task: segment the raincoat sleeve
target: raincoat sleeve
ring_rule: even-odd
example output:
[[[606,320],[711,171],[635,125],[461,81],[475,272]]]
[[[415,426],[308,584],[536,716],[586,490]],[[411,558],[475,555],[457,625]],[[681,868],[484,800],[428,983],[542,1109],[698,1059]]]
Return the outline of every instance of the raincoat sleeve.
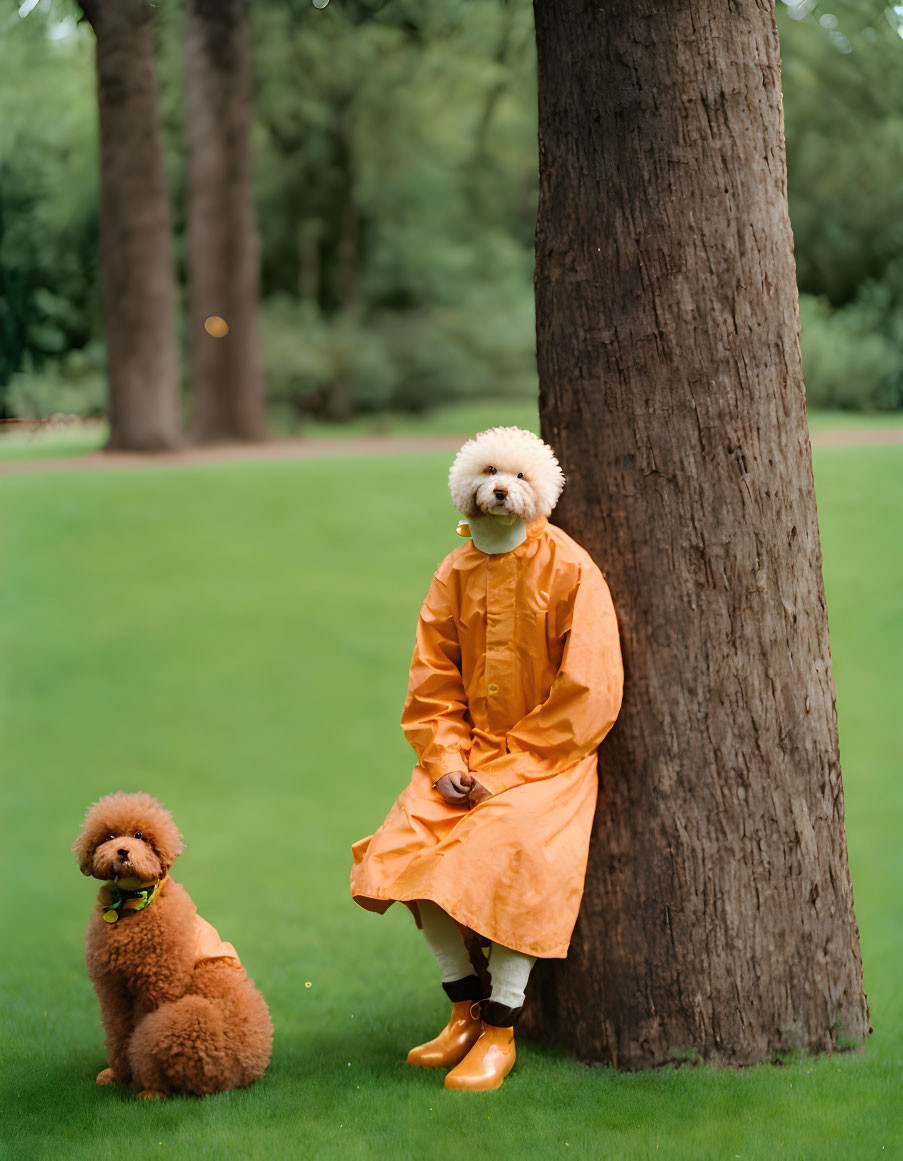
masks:
[[[434,783],[445,774],[466,771],[471,743],[471,725],[461,667],[461,649],[451,600],[446,585],[435,576],[420,613],[406,699],[401,722],[404,733],[416,752],[419,763]]]
[[[493,795],[528,781],[548,778],[594,752],[614,724],[622,699],[623,671],[616,617],[607,584],[599,570],[592,564],[581,568],[575,588],[569,597],[563,627],[566,640],[560,667],[546,700],[513,726],[506,735],[507,754],[481,767],[475,777]]]

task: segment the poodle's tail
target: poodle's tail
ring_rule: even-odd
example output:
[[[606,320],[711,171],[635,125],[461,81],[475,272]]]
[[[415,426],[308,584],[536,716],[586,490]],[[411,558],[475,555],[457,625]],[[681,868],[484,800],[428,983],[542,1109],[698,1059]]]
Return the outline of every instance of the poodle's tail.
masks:
[[[244,1086],[262,1076],[270,1059],[273,1029],[267,1005],[240,965],[228,958],[201,962],[193,969],[192,992],[155,1010],[138,1022],[129,1044],[129,1059],[136,1091],[204,1095]]]
[[[229,1048],[225,1016],[218,1006],[203,996],[187,995],[148,1014],[136,1027],[129,1044],[129,1055],[135,1089],[163,1093],[183,1093],[198,1096],[234,1088],[246,1082],[241,1065]]]

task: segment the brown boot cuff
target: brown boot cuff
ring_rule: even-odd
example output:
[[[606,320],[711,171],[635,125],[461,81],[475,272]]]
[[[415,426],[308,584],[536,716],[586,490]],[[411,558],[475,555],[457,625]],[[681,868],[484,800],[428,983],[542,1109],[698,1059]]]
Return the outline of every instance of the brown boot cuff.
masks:
[[[484,1022],[494,1027],[510,1027],[514,1025],[522,1012],[522,1008],[512,1008],[490,1000],[483,1003],[481,1013],[481,1017]]]
[[[474,974],[458,980],[442,984],[443,989],[453,1003],[466,1000],[475,1001],[483,1000],[484,994],[484,987],[478,975]]]

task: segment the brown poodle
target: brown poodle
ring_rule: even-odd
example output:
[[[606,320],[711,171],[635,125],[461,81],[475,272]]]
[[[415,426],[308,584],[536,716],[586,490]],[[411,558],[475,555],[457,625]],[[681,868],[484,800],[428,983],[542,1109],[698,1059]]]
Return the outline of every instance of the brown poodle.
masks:
[[[99,1000],[109,1066],[98,1075],[97,1084],[119,1082],[145,1098],[181,1093],[201,1096],[247,1085],[262,1075],[270,1058],[273,1029],[266,1003],[247,975],[231,945],[220,941],[216,931],[200,917],[186,891],[168,876],[170,867],[183,848],[182,839],[168,811],[155,798],[143,793],[117,793],[106,796],[88,810],[82,830],[73,846],[81,871],[104,882],[86,934],[87,968]]]

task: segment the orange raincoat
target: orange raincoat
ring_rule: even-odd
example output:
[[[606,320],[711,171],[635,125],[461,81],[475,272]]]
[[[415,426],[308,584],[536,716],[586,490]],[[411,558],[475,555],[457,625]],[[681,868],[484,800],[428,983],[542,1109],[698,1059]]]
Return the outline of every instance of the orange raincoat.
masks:
[[[597,793],[597,748],[613,724],[620,707],[623,677],[616,618],[607,585],[590,556],[565,533],[542,518],[527,527],[527,540],[508,552],[488,555],[469,542],[451,553],[439,566],[421,611],[401,726],[420,759],[410,782],[375,835],[354,844],[351,892],[361,907],[382,913],[395,901],[433,900],[459,923],[508,948],[539,957],[565,957],[582,896],[589,840]],[[432,785],[444,774],[467,770],[493,795],[472,808],[447,805]]]

